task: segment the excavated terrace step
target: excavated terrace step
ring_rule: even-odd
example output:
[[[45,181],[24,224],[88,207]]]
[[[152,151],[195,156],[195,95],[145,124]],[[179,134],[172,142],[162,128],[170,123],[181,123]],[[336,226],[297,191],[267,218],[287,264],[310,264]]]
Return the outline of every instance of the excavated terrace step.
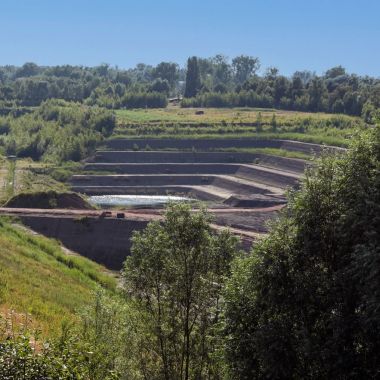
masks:
[[[301,162],[271,163],[260,161],[260,164],[251,164],[206,163],[86,163],[82,168],[87,172],[105,172],[125,174],[200,174],[235,174],[241,166],[256,166],[278,170],[294,174],[298,176],[302,175],[307,164],[305,162]]]
[[[257,159],[259,159],[259,155],[250,153],[222,152],[190,152],[168,151],[104,151],[101,150],[97,151],[93,160],[88,160],[88,162],[103,163],[219,163],[243,163],[241,162],[249,163],[253,162]]]
[[[96,152],[94,157],[87,160],[88,163],[139,163],[226,163],[245,163],[264,162],[273,163],[274,166],[279,165],[297,165],[303,168],[307,165],[307,161],[287,158],[258,153],[238,152],[200,152],[160,151],[108,151],[100,150]]]
[[[269,183],[264,181],[260,182],[228,175],[74,175],[71,180],[71,184],[76,187],[81,186],[95,186],[99,187],[104,186],[110,187],[127,186],[139,187],[156,186],[201,186],[212,185],[230,189],[237,191],[250,191],[258,193],[267,192],[278,193],[282,193],[281,189],[287,186],[273,186],[273,183]]]
[[[323,149],[327,149],[331,151],[336,152],[344,150],[343,148],[304,142],[290,140],[276,139],[258,139],[244,137],[246,138],[223,138],[213,139],[207,138],[203,139],[154,139],[150,138],[132,139],[111,139],[106,142],[105,147],[111,150],[132,150],[137,146],[141,149],[148,147],[154,150],[171,149],[186,150],[184,149],[192,150],[190,149],[209,151],[209,150],[235,148],[273,148],[309,154],[314,153],[320,153]]]
[[[205,185],[216,179],[224,176],[228,176],[236,181],[239,178],[276,187],[283,188],[290,186],[294,186],[298,183],[299,175],[297,174],[264,167],[257,165],[227,165],[229,166],[204,167],[200,168],[206,173],[200,174],[189,174],[185,173],[167,174],[151,174],[152,170],[149,170],[149,174],[143,173],[136,174],[86,175],[74,175],[71,180],[72,184],[90,184],[89,182],[99,185],[121,184],[128,185],[134,185],[145,184],[152,185],[157,184],[161,185],[166,184],[189,184],[194,185],[201,184]],[[176,168],[179,172],[182,168],[183,171],[191,169],[195,171],[200,171],[196,164],[191,167],[187,166]],[[213,172],[218,172],[218,174],[211,173]],[[163,167],[158,169],[164,169]]]

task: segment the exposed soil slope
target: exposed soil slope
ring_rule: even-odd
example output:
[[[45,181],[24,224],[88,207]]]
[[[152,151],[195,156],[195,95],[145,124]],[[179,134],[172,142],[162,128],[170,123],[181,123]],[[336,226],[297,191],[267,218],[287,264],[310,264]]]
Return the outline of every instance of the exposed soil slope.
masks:
[[[16,208],[34,208],[51,209],[55,208],[64,209],[79,209],[88,210],[94,208],[88,202],[77,194],[73,193],[58,193],[54,191],[50,191],[46,192],[22,193],[15,196],[8,201],[5,207]]]

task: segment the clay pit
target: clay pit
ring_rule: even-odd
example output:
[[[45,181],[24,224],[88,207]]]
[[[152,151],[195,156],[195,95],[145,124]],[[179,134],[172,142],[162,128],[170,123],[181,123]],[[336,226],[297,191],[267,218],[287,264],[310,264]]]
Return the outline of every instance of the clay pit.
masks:
[[[265,154],[228,151],[216,151],[212,149],[235,147],[271,147],[319,154],[324,148],[318,145],[290,141],[242,139],[186,140],[171,139],[161,140],[112,140],[101,150],[83,164],[84,174],[72,176],[70,183],[73,191],[89,196],[96,195],[180,195],[205,202],[214,217],[213,229],[217,230],[228,225],[233,233],[241,237],[243,249],[249,250],[253,242],[268,231],[268,224],[286,204],[285,189],[297,187],[305,168],[311,162],[298,159],[281,157]],[[139,209],[119,207],[115,210],[51,210],[14,208],[0,209],[1,214],[18,216],[28,226],[44,235],[58,239],[67,247],[112,269],[121,269],[122,264],[130,249],[130,241],[133,231],[143,229],[149,221],[162,218],[163,209],[155,207]],[[149,150],[132,150],[137,144],[142,147],[149,146]],[[328,147],[332,152],[341,148]]]

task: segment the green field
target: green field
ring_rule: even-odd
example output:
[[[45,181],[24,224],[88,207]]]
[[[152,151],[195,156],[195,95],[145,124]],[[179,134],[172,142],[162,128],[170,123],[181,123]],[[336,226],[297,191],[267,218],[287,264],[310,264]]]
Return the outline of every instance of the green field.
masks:
[[[79,311],[91,301],[92,292],[101,286],[113,293],[116,286],[116,279],[109,274],[103,267],[85,258],[78,256],[69,255],[63,251],[58,243],[53,240],[39,236],[35,236],[28,232],[15,226],[6,220],[0,218],[0,321],[3,328],[6,321],[9,329],[11,321],[21,324],[25,323],[25,316],[28,315],[30,327],[34,329],[40,329],[44,335],[59,333],[61,324],[63,320],[76,321]]]
[[[201,124],[226,123],[250,123],[255,122],[258,112],[261,112],[263,121],[269,123],[274,113],[279,123],[286,123],[309,118],[317,120],[324,120],[329,119],[333,116],[337,118],[342,118],[346,120],[361,120],[357,118],[344,115],[334,115],[323,113],[313,113],[257,108],[188,108],[168,107],[161,109],[149,109],[117,110],[115,111],[119,121],[123,123],[162,123],[173,122]],[[200,110],[204,114],[197,114]]]
[[[284,139],[288,139],[314,143],[342,146],[346,146],[357,129],[362,129],[366,127],[361,118],[342,115],[336,115],[321,113],[310,113],[265,109],[240,108],[224,109],[185,109],[173,107],[169,107],[165,109],[141,110],[116,110],[117,125],[111,138],[196,138],[221,138],[246,137]],[[200,110],[204,114],[198,114]]]

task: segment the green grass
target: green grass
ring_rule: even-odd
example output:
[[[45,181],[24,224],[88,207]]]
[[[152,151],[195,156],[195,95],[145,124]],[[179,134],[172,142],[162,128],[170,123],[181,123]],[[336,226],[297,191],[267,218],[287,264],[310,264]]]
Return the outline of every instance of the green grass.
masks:
[[[286,139],[321,144],[341,146],[347,146],[352,137],[357,129],[363,129],[367,127],[360,118],[343,115],[336,115],[320,113],[307,113],[266,109],[237,108],[229,109],[201,109],[205,113],[201,115],[195,115],[195,109],[182,109],[173,108],[150,110],[117,110],[118,125],[111,138],[176,138],[180,139],[193,138],[243,138],[248,137],[260,139]],[[260,111],[262,116],[261,131],[257,127],[257,115]],[[276,114],[276,129],[271,124],[273,114]]]
[[[259,111],[262,115],[262,122],[269,123],[273,115],[276,115],[277,122],[281,124],[309,118],[316,120],[325,120],[331,118],[332,116],[342,118],[348,120],[359,119],[343,115],[334,115],[322,113],[312,113],[289,111],[271,109],[251,108],[184,108],[170,107],[163,109],[147,109],[125,110],[115,110],[119,123],[129,124],[154,123],[171,123],[175,122],[180,123],[210,124],[225,123],[250,123],[255,122]],[[199,115],[196,114],[197,111],[203,111],[203,114]]]
[[[228,148],[226,149],[217,149],[217,151],[232,152],[240,152],[263,154],[289,158],[294,158],[306,160],[310,160],[312,157],[311,155],[301,152],[293,151],[289,151],[284,149],[272,148]]]
[[[71,172],[66,173],[67,169],[63,166],[57,168],[49,164],[33,161],[30,159],[19,159],[16,161],[6,161],[1,170],[1,165],[0,168],[0,176],[7,177],[2,182],[0,177],[0,183],[3,182],[2,192],[0,192],[0,197],[1,203],[4,203],[15,195],[22,193],[28,193],[54,191],[59,192],[67,192],[70,188],[62,181],[69,179]],[[52,178],[57,176],[57,179]]]
[[[117,280],[107,273],[103,267],[83,257],[67,255],[56,241],[39,236],[35,236],[14,226],[4,219],[0,219],[0,312],[4,315],[13,310],[19,314],[30,313],[34,326],[40,328],[47,336],[58,332],[63,320],[75,321],[79,310],[91,301],[92,292],[101,285],[111,293],[115,291]]]
[[[318,134],[290,132],[276,133],[267,132],[259,133],[254,132],[234,133],[225,133],[221,134],[215,133],[206,133],[184,134],[180,133],[176,134],[167,133],[159,134],[150,134],[144,135],[140,134],[132,135],[115,135],[113,139],[122,138],[128,138],[132,139],[145,138],[161,138],[163,139],[167,138],[184,139],[213,139],[244,138],[269,139],[282,139],[321,144],[331,145],[344,147],[348,146],[350,137],[354,135],[356,131],[352,130],[347,135],[347,137],[343,137],[326,134]]]

